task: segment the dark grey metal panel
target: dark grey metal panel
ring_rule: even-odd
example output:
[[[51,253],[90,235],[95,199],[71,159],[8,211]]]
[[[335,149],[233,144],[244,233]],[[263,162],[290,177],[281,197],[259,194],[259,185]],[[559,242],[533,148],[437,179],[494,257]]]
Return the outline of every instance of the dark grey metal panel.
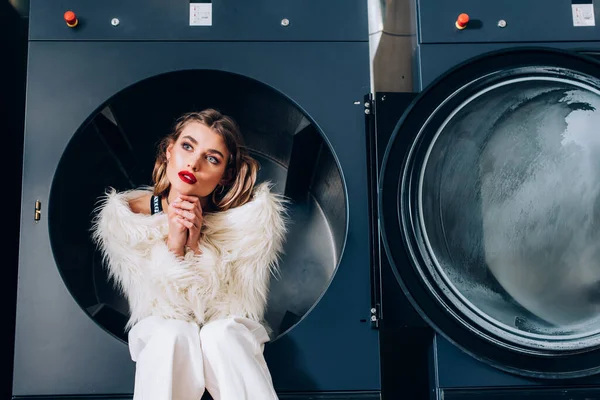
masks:
[[[221,70],[241,74],[268,84],[296,102],[324,133],[337,158],[345,181],[348,203],[348,229],[344,252],[335,276],[327,291],[314,308],[294,329],[267,347],[266,355],[278,391],[379,390],[379,366],[377,331],[371,329],[368,322],[370,306],[370,284],[367,177],[364,124],[363,97],[369,90],[368,43],[195,43],[191,42],[163,43],[104,42],[88,43],[76,42],[31,42],[29,62],[21,226],[21,237],[15,366],[14,395],[131,393],[133,386],[133,366],[126,346],[97,326],[75,303],[62,282],[50,248],[46,212],[54,172],[67,143],[82,123],[113,95],[138,81],[166,72],[199,68]],[[42,204],[42,220],[36,225],[33,220],[34,202],[39,199]],[[65,201],[77,201],[77,185],[73,181],[73,191],[65,194]]]
[[[436,367],[437,381],[438,388],[455,388],[479,386],[479,387],[492,386],[496,387],[517,386],[535,386],[544,384],[544,381],[531,379],[506,373],[472,357],[457,347],[441,336],[436,334],[432,344],[432,353]]]
[[[418,0],[419,38],[420,43],[532,42],[587,41],[597,41],[600,37],[600,8],[596,2],[595,15],[596,26],[574,27],[571,1],[561,0],[514,0],[492,1],[470,0],[447,1],[431,0]],[[466,30],[458,30],[455,26],[455,21],[460,13],[466,13],[472,18]],[[502,28],[498,26],[498,21],[502,19],[506,21],[506,27]]]
[[[436,334],[433,341],[430,362],[435,364],[438,381],[432,383],[432,389],[452,389],[471,388],[474,392],[474,388],[494,388],[501,390],[512,387],[532,388],[528,390],[538,390],[542,387],[550,387],[550,381],[524,377],[510,374],[499,370],[477,359],[466,353],[441,336]],[[572,388],[579,386],[593,386],[597,388],[600,381],[600,377],[596,376],[568,380],[568,386]],[[552,382],[553,386],[560,387],[561,382]],[[518,398],[517,393],[513,393],[513,397],[506,398]],[[578,397],[566,397],[570,398],[580,398]],[[489,397],[480,397],[486,399]]]
[[[126,0],[86,1],[32,0],[30,8],[30,40],[183,40],[206,41],[224,40],[261,41],[368,41],[367,2],[362,0],[304,0],[300,1],[284,0],[213,0],[212,5],[212,26],[190,26],[190,0]],[[68,10],[74,11],[81,23],[75,28],[68,28],[62,16]],[[118,18],[120,22],[118,26],[111,25],[112,18]],[[289,19],[289,26],[282,26],[282,19]]]
[[[600,41],[596,42],[566,42],[544,43],[530,43],[526,42],[510,44],[502,43],[476,44],[456,44],[451,46],[442,44],[427,44],[418,46],[418,56],[415,61],[415,72],[416,77],[415,91],[421,91],[441,75],[451,68],[469,59],[483,54],[492,51],[508,48],[535,46],[563,49],[570,49],[580,51],[600,51]]]

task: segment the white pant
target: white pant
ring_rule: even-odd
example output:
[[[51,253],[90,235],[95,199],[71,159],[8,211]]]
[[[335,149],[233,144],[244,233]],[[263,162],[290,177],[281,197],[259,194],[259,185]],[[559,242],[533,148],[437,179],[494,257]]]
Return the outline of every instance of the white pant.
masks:
[[[136,362],[134,400],[200,400],[206,388],[215,400],[265,400],[278,399],[263,355],[264,343],[270,340],[264,326],[248,319],[236,317],[209,322],[200,329],[196,323],[174,320],[169,320],[151,316],[140,321],[129,331],[129,347],[132,359]]]

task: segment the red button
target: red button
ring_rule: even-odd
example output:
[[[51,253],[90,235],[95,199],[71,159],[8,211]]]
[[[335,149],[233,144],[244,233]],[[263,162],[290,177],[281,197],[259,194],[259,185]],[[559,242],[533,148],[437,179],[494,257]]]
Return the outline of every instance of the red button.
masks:
[[[74,12],[70,11],[68,11],[64,13],[64,19],[66,23],[69,27],[73,27],[77,26],[78,22],[78,20]]]
[[[469,21],[469,15],[465,13],[461,13],[458,17],[457,22],[456,20],[455,26],[459,29],[464,29],[467,25]]]

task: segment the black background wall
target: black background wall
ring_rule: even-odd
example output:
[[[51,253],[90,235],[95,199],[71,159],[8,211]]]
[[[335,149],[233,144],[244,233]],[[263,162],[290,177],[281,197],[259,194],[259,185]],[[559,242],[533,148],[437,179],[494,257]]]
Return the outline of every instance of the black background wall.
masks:
[[[0,61],[3,65],[0,69],[0,137],[2,148],[0,155],[0,163],[2,170],[0,174],[1,190],[0,210],[3,214],[2,221],[2,251],[0,258],[1,327],[0,346],[0,370],[4,372],[0,376],[0,399],[11,399],[15,308],[17,273],[21,187],[22,157],[24,121],[27,31],[27,20],[19,15],[15,9],[7,1],[0,1]]]

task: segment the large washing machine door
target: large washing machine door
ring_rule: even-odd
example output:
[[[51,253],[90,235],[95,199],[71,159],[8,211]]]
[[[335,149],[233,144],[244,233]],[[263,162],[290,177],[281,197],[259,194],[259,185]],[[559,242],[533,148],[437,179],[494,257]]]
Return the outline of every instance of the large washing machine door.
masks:
[[[380,182],[380,210],[384,246],[401,286],[422,316],[441,334],[468,353],[499,368],[527,376],[565,378],[592,375],[600,370],[600,65],[595,60],[567,52],[531,48],[488,53],[451,70],[420,94],[398,123],[386,150]]]

